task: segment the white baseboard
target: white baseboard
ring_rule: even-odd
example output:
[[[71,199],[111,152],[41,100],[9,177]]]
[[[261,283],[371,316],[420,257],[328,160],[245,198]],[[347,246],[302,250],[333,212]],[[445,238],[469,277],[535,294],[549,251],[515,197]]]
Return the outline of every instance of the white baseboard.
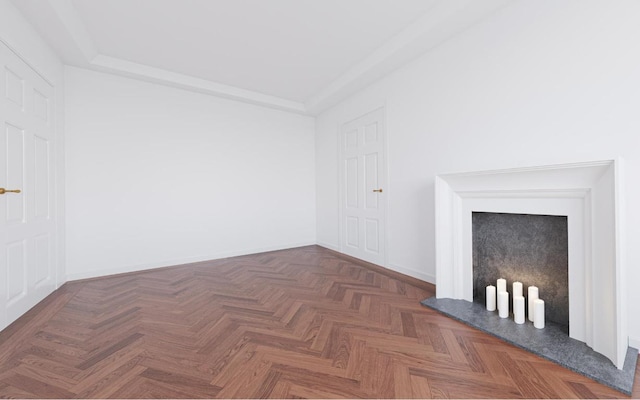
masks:
[[[226,252],[221,252],[203,256],[191,257],[141,264],[125,266],[107,269],[67,274],[66,281],[72,281],[125,273],[142,271],[185,264],[215,260],[226,258],[253,254],[302,247],[317,244],[314,242],[303,242],[301,243],[291,243],[291,244],[248,249]]]
[[[317,241],[319,242],[316,242],[317,245],[341,253],[339,246],[323,242]]]
[[[410,268],[404,267],[394,264],[390,264],[386,267],[389,269],[415,278],[435,285],[435,276],[431,274],[426,273],[422,271],[418,271]]]
[[[404,267],[394,264],[389,264],[385,266],[380,265],[381,267],[424,281],[430,283],[435,284],[435,276],[431,274],[426,273],[409,268]],[[339,247],[335,245],[318,241],[316,244],[320,246],[324,247],[342,254],[349,255],[341,251]]]
[[[639,354],[640,352],[640,338],[636,337],[629,337],[629,347],[631,347],[639,350]]]

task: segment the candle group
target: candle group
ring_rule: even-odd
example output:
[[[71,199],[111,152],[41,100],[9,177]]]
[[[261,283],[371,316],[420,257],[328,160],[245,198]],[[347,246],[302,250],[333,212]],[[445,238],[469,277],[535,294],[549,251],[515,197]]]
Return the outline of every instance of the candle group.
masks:
[[[495,311],[497,307],[500,318],[509,318],[509,294],[507,291],[507,284],[506,279],[501,278],[497,280],[496,286],[490,285],[486,286],[486,307],[488,311]],[[535,328],[542,329],[545,325],[545,316],[544,301],[539,298],[539,289],[535,286],[529,286],[527,294],[527,311],[529,321],[533,322]],[[525,298],[523,294],[523,284],[517,281],[512,283],[512,291],[514,322],[518,324],[524,324],[525,320]]]

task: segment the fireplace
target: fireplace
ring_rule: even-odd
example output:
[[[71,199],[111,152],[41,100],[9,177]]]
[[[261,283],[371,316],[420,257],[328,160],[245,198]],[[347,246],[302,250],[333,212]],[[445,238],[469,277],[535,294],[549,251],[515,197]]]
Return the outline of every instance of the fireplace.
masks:
[[[619,369],[623,368],[628,345],[624,280],[624,271],[622,263],[622,209],[620,205],[620,160],[489,171],[440,175],[436,177],[436,297],[472,301],[474,296],[473,261],[473,212],[560,216],[567,219],[567,238],[569,321],[569,336],[586,344],[595,351],[605,356]]]

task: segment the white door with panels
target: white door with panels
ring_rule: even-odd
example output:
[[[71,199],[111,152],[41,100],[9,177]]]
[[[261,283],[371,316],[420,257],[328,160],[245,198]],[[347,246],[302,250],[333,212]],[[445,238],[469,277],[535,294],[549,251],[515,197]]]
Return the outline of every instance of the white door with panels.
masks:
[[[378,265],[385,265],[385,215],[386,207],[385,176],[385,144],[384,109],[380,108],[345,124],[341,127],[341,177],[343,187],[341,193],[341,252]]]
[[[53,291],[56,283],[54,255],[55,238],[54,199],[54,163],[53,87],[2,42],[0,42],[0,124],[0,256],[0,329],[3,329]]]

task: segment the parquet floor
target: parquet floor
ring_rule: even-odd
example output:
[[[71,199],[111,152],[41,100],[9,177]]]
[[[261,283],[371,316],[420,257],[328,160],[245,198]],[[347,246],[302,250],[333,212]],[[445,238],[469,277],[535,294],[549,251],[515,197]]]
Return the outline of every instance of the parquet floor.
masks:
[[[433,285],[395,279],[361,263],[316,246],[219,260],[67,284],[0,334],[0,396],[27,398],[394,398],[569,398],[626,397],[622,394],[421,306],[418,301],[433,294]],[[640,397],[640,384],[637,371],[634,397]]]

